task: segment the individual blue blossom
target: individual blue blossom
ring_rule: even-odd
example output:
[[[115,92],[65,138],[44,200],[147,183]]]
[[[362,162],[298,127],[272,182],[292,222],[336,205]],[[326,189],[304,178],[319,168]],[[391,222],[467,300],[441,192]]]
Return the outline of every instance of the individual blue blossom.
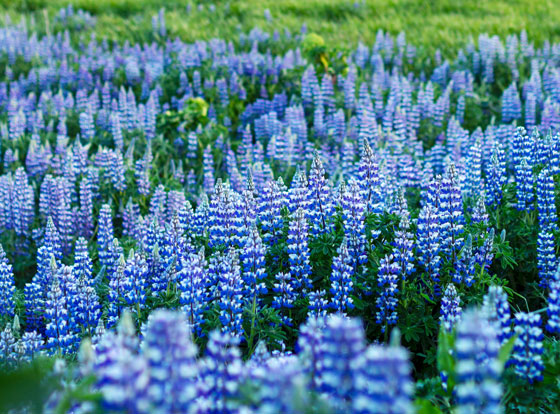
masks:
[[[515,171],[515,175],[517,198],[516,208],[520,211],[529,211],[533,209],[534,193],[534,178],[531,165],[528,163],[527,158],[524,157],[518,167]]]
[[[515,315],[515,331],[516,337],[511,358],[511,362],[517,375],[532,384],[543,380],[543,376],[544,364],[542,359],[542,355],[544,351],[543,344],[543,333],[541,327],[541,314],[520,312]]]
[[[359,265],[364,265],[367,261],[367,243],[365,231],[365,206],[360,189],[356,181],[352,180],[346,188],[341,197],[342,215],[345,235],[348,241],[348,249],[352,259],[352,265],[356,270]]]
[[[446,288],[441,300],[440,317],[440,321],[443,327],[449,332],[451,332],[458,322],[460,320],[462,309],[460,305],[460,298],[454,285],[450,283]]]
[[[123,289],[122,293],[127,304],[134,313],[139,314],[141,310],[145,307],[147,286],[148,283],[147,278],[149,271],[145,256],[141,253],[137,253],[131,248],[123,273]]]
[[[148,413],[150,406],[148,394],[150,375],[146,358],[142,355],[138,355],[135,349],[129,345],[128,339],[122,333],[107,332],[96,346],[93,370],[96,379],[95,388],[101,395],[101,405],[106,412]]]
[[[558,261],[556,254],[554,235],[549,231],[543,230],[538,233],[537,246],[537,262],[539,277],[539,284],[541,287],[546,289],[557,271]]]
[[[484,297],[482,310],[484,311],[490,323],[492,323],[497,331],[497,336],[502,346],[512,335],[510,306],[508,302],[508,295],[501,286],[490,286],[487,293]]]
[[[496,335],[496,331],[491,323],[486,318],[483,311],[475,310],[466,311],[457,325],[457,333],[454,352],[456,361],[455,366],[456,383],[455,390],[457,405],[457,412],[462,414],[475,413],[494,413],[501,412],[500,401],[503,393],[500,379],[503,367],[498,360],[500,348],[500,343]]]
[[[277,243],[280,238],[284,222],[282,216],[282,209],[287,205],[287,199],[284,185],[280,177],[279,181],[269,180],[265,185],[261,192],[259,199],[258,216],[263,232],[263,240],[271,246]]]
[[[439,255],[441,242],[439,218],[437,212],[431,204],[428,204],[421,209],[417,225],[417,241],[418,261],[424,268],[428,276],[434,283],[433,289],[436,294],[439,292],[440,271],[441,265],[441,259]]]
[[[543,169],[540,173],[537,180],[537,202],[540,231],[553,231],[558,229],[557,220],[557,215],[555,201],[555,189],[554,178],[548,169]]]
[[[75,313],[73,317],[81,330],[83,332],[87,335],[91,335],[97,326],[101,315],[101,307],[98,296],[89,279],[82,273],[77,280],[75,297],[71,299],[74,303],[73,310]]]
[[[352,402],[352,412],[358,414],[382,414],[387,413],[412,414],[414,410],[413,400],[414,392],[414,384],[412,378],[412,366],[409,360],[408,353],[402,346],[393,346],[371,345],[355,360],[356,374],[354,379],[355,395]]]
[[[496,143],[493,148],[489,164],[486,170],[486,202],[489,207],[495,207],[501,204],[503,193],[503,187],[507,180],[506,173],[506,158],[505,153],[500,144]]]
[[[268,292],[263,280],[267,277],[265,257],[267,249],[263,242],[255,225],[250,230],[243,243],[243,247],[240,253],[240,258],[242,270],[242,277],[247,290],[245,294],[248,302],[253,302],[259,295]]]
[[[111,245],[113,242],[114,237],[111,207],[107,204],[103,204],[100,211],[98,221],[97,243],[98,249],[98,256],[102,265],[103,266],[107,267],[111,266],[113,259],[111,252]]]
[[[312,288],[311,274],[310,255],[308,244],[308,223],[304,211],[300,208],[294,213],[290,222],[287,240],[287,250],[290,267],[290,274],[292,275],[294,288],[298,291],[302,291],[304,295]]]
[[[352,278],[354,274],[354,269],[352,265],[353,261],[348,248],[348,243],[345,237],[342,243],[338,250],[338,254],[334,257],[332,267],[330,292],[333,296],[330,305],[331,308],[337,312],[342,314],[346,314],[346,311],[354,308],[353,301],[350,296],[354,291]]]
[[[72,353],[77,339],[71,328],[71,315],[69,315],[67,304],[69,299],[64,296],[59,278],[55,277],[49,290],[45,304],[45,310],[46,328],[45,333],[47,338],[46,347],[47,352],[51,355],[64,355]]]
[[[350,408],[352,401],[356,397],[356,392],[354,383],[358,370],[356,362],[362,355],[366,347],[364,330],[360,321],[339,315],[333,315],[327,319],[323,332],[319,348],[321,362],[318,367],[317,380],[319,391],[325,396],[331,407],[339,412],[347,412]]]
[[[183,313],[160,309],[150,314],[144,330],[143,339],[141,350],[147,362],[149,374],[149,386],[147,391],[156,413],[187,412],[196,396],[196,383],[198,375],[197,356],[197,348],[192,339],[188,323]]]
[[[318,291],[312,291],[308,293],[309,303],[308,310],[309,308],[309,317],[323,317],[327,315],[327,310],[330,308],[329,303],[326,297],[326,290],[320,290]]]
[[[286,315],[293,306],[295,298],[297,297],[297,293],[294,287],[294,281],[292,277],[289,273],[279,273],[275,276],[276,282],[273,286],[273,291],[275,294],[272,304],[273,308],[280,310],[281,314],[282,322],[290,326],[292,325],[292,320],[290,316]]]
[[[204,312],[207,307],[207,297],[205,281],[206,271],[206,261],[204,255],[204,249],[196,253],[190,253],[185,257],[179,258],[179,269],[176,275],[180,296],[179,300],[188,322],[194,332],[200,335],[202,325],[205,321],[204,316]]]
[[[317,152],[315,153],[309,176],[308,185],[309,219],[311,231],[313,235],[317,235],[329,232],[333,229],[332,217],[334,213],[334,206],[332,202],[332,192],[328,181],[325,177],[325,170]]]
[[[119,319],[122,312],[125,306],[124,302],[125,286],[126,279],[124,274],[124,270],[126,266],[126,262],[123,255],[121,255],[117,263],[115,272],[111,276],[109,283],[109,290],[107,296],[107,316],[108,314],[107,323],[108,327],[115,325]]]
[[[476,270],[475,267],[475,258],[472,247],[472,235],[469,234],[463,247],[460,252],[456,261],[453,277],[453,282],[459,284],[463,283],[469,288],[474,282]]]
[[[245,288],[241,274],[239,263],[239,259],[235,251],[231,250],[223,257],[222,266],[218,275],[218,302],[220,310],[220,321],[222,324],[222,330],[234,336],[242,336],[243,332],[243,316],[244,294]]]
[[[398,315],[396,309],[398,302],[396,295],[399,291],[398,286],[398,281],[399,267],[392,255],[387,255],[380,260],[377,280],[378,287],[381,287],[381,292],[376,302],[378,310],[376,314],[376,322],[382,326],[383,333],[389,325],[395,325],[398,319]]]

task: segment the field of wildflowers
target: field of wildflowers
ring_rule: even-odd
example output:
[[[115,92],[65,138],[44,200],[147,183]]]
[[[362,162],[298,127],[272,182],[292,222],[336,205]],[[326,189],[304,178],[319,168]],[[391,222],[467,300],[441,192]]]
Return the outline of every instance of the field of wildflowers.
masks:
[[[453,54],[419,48],[404,35],[378,31],[372,41],[336,48],[307,28],[269,32],[258,27],[227,38],[187,41],[169,34],[165,10],[150,15],[151,25],[138,42],[109,40],[96,30],[98,17],[86,10],[65,6],[42,20],[4,18],[0,38],[0,412],[10,413],[321,414],[560,413],[560,297],[558,201],[560,174],[560,44],[545,40],[536,44],[524,30],[503,38],[482,34]]]

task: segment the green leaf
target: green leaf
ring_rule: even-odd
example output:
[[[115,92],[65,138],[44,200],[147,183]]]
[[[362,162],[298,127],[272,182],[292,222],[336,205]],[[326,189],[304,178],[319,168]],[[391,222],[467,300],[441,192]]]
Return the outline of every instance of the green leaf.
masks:
[[[515,343],[515,341],[517,337],[518,336],[514,335],[506,342],[501,346],[498,356],[498,360],[502,366],[503,369],[503,367],[509,359]]]
[[[414,403],[416,409],[416,413],[419,414],[439,414],[442,412],[440,408],[436,406],[430,401],[426,399],[422,398],[417,398]]]

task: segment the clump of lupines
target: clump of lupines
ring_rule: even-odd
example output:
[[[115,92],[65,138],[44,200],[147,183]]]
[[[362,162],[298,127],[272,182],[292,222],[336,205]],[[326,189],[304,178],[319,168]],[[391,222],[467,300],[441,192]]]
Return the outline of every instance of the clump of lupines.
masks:
[[[462,309],[460,305],[460,298],[454,285],[450,283],[446,288],[441,300],[440,319],[442,326],[448,331],[452,331],[455,326],[460,319]]]
[[[314,363],[290,356],[298,325],[311,318],[344,312],[363,316],[369,339],[380,340],[387,323],[373,324],[374,304],[379,303],[381,319],[390,319],[411,336],[406,343],[416,355],[420,343],[433,343],[433,328],[418,334],[407,325],[422,320],[428,327],[437,325],[437,312],[457,303],[450,287],[439,301],[440,290],[454,281],[466,307],[491,281],[512,289],[541,282],[530,303],[548,301],[547,331],[557,331],[557,283],[555,182],[560,171],[557,61],[558,45],[546,43],[539,49],[523,34],[502,40],[484,35],[461,51],[455,60],[434,55],[434,71],[417,71],[415,49],[402,34],[395,39],[380,31],[373,45],[360,45],[346,57],[349,72],[343,73],[335,63],[320,78],[304,44],[307,34],[267,33],[257,28],[237,39],[190,42],[168,39],[163,11],[155,19],[153,43],[119,45],[93,39],[75,42],[84,26],[67,11],[55,22],[63,35],[37,35],[34,24],[15,25],[6,19],[0,51],[6,62],[5,78],[0,87],[0,105],[5,109],[0,182],[0,234],[10,266],[0,265],[2,347],[11,361],[31,358],[46,342],[47,353],[64,354],[66,322],[72,359],[80,337],[91,336],[95,347],[129,348],[108,371],[98,371],[105,409],[163,412],[169,408],[146,383],[153,358],[128,342],[131,335],[102,344],[124,310],[145,321],[154,307],[172,307],[182,312],[197,342],[204,348],[205,334],[221,326],[237,336],[226,348],[242,338],[266,342],[272,352],[259,350],[249,377],[229,382],[236,391],[254,379],[256,401],[243,405],[238,391],[221,400],[230,410],[296,411],[289,401],[307,386],[318,389],[317,376],[308,384],[301,368],[322,365],[320,356]],[[511,336],[508,297],[500,288],[491,288],[483,307],[502,344]],[[377,378],[375,391],[353,384],[348,411],[387,411],[382,402],[355,407],[359,389],[364,393],[362,401],[376,401],[378,389],[393,397],[388,379],[371,370],[362,375]],[[502,65],[513,78],[499,104],[481,111],[472,96],[494,102],[492,94],[503,80]],[[373,368],[390,352],[382,346],[370,357]],[[522,249],[537,244],[537,255],[521,255]],[[510,295],[513,306],[525,305],[517,292]],[[489,126],[471,132],[473,119]],[[442,324],[450,326],[454,313],[443,314]],[[249,357],[254,347],[243,345],[238,351]],[[77,242],[73,269],[69,264],[73,243]],[[389,356],[385,371],[398,364]],[[302,401],[321,404],[307,393]],[[399,367],[405,367],[403,353],[398,353]],[[526,231],[538,220],[538,232]],[[374,287],[378,267],[381,286]],[[152,341],[150,354],[160,346]],[[252,332],[242,332],[243,322]]]

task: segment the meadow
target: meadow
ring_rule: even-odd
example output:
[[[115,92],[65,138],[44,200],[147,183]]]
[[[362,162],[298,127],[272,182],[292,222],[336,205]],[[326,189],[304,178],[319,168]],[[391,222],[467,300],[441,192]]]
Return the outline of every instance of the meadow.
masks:
[[[109,0],[0,0],[0,283],[0,413],[421,413],[560,413],[560,296],[558,204],[560,162],[560,9],[551,1],[305,1],[283,0],[202,2]]]

